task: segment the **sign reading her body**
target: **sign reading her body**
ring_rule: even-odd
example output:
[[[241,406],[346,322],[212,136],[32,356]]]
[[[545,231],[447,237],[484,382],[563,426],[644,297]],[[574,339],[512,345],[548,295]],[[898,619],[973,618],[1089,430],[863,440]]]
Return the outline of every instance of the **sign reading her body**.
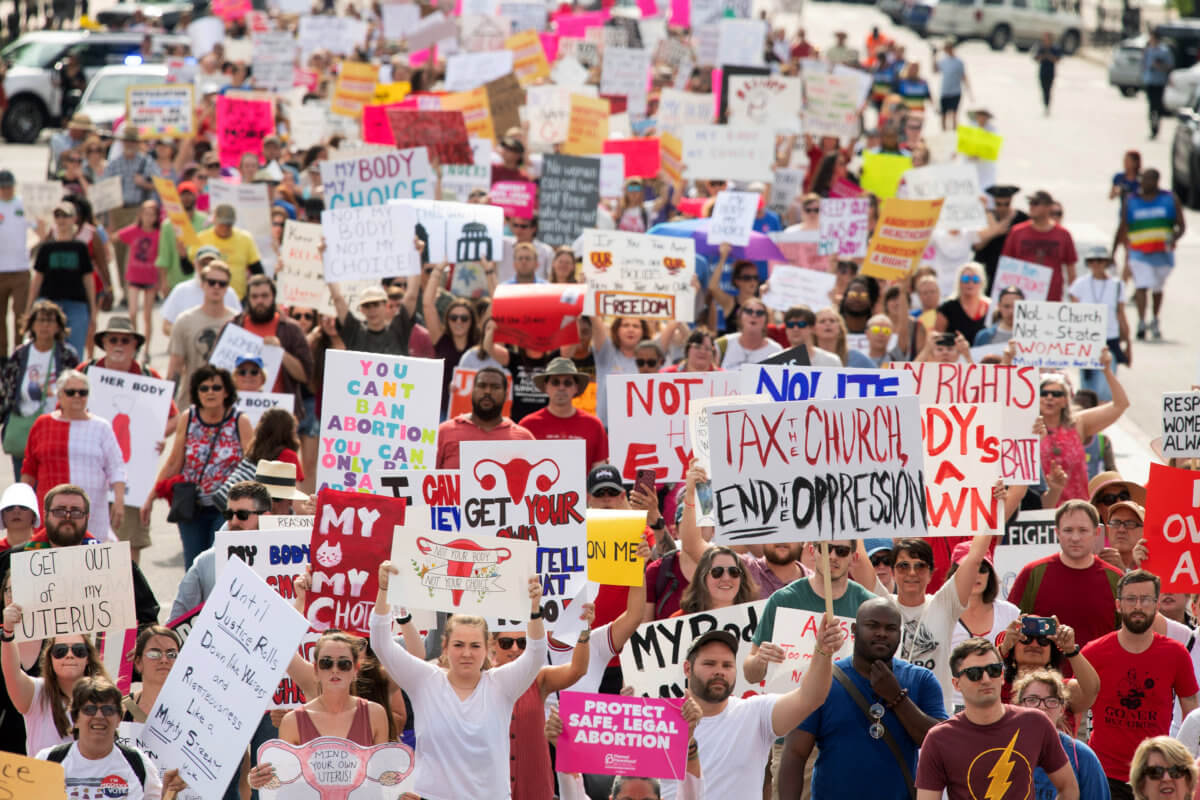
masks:
[[[276,738],[263,743],[258,749],[258,762],[274,765],[276,778],[257,793],[264,800],[390,800],[401,797],[411,786],[416,756],[407,745],[395,741],[366,748],[343,738],[318,737],[297,747]]]
[[[126,464],[126,503],[139,506],[153,487],[160,455],[158,450],[170,411],[174,387],[169,381],[91,366],[87,373],[93,378],[88,410],[110,421]]]
[[[134,602],[129,542],[116,542],[82,547],[60,547],[14,552],[10,562],[13,602],[22,608],[21,624],[13,630],[17,641],[41,640],[48,637],[108,631],[121,631],[138,627]]]
[[[539,547],[534,542],[460,534],[439,534],[401,526],[394,531],[390,559],[400,572],[389,579],[388,600],[395,605],[449,612],[521,619],[527,615],[529,607],[528,579],[534,576]]]
[[[616,316],[692,322],[695,310],[695,245],[692,239],[590,229],[583,233],[583,273],[588,289],[585,299],[585,312],[589,315]]]

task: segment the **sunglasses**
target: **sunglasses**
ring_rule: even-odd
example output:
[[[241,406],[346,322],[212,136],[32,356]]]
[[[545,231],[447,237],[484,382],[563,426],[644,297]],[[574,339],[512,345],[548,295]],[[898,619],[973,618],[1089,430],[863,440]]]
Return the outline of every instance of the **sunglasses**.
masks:
[[[708,574],[712,577],[720,579],[728,572],[729,577],[736,579],[740,578],[743,573],[742,569],[737,566],[715,566],[711,567]]]
[[[626,191],[643,191],[643,186],[638,183],[633,183],[635,184],[630,184],[626,187]]]
[[[51,655],[53,659],[60,660],[66,657],[69,653],[77,658],[83,659],[88,657],[89,652],[87,646],[82,643],[74,643],[70,645],[64,644],[55,644],[51,649]]]
[[[1102,504],[1107,505],[1111,505],[1117,502],[1125,501],[1129,501],[1131,497],[1128,491],[1124,491],[1114,494],[1111,493],[1107,494],[1101,495],[1096,499]]]
[[[816,214],[819,213],[819,206],[804,206],[803,209],[804,213]]]
[[[563,387],[573,386],[577,383],[572,377],[553,377],[548,379],[547,382],[550,386],[554,387],[565,386]]]
[[[77,164],[82,162],[82,159],[78,157],[71,157],[67,158],[63,158],[63,162],[69,164]]]
[[[215,288],[225,288],[229,286],[229,281],[224,281],[217,279],[206,278],[205,282],[208,287]]]
[[[520,223],[515,222],[510,224],[510,227],[517,229],[526,229],[534,227],[531,223],[524,222]]]
[[[920,572],[930,570],[930,565],[921,561],[915,562],[906,561],[895,563],[895,570],[901,572]]]
[[[1052,210],[1049,215],[1052,217],[1060,218],[1063,217],[1064,211],[1054,211]]]
[[[868,299],[869,295],[867,292],[859,290],[851,290],[846,293],[846,298]]]
[[[879,335],[890,335],[892,331],[891,327],[877,325],[869,327],[869,333]]]
[[[1020,640],[1022,644],[1028,645],[1033,644],[1036,640],[1037,646],[1046,647],[1050,645],[1052,641],[1051,637],[1043,635],[1033,636],[1028,636],[1022,633]]]
[[[291,315],[292,319],[299,321],[300,320],[316,321],[317,315],[311,312],[302,312],[300,313],[294,313]]]
[[[527,637],[512,637],[502,636],[497,638],[496,642],[499,648],[503,650],[511,650],[514,644],[522,651],[526,649],[527,641]]]
[[[212,163],[207,163],[203,166],[207,169],[220,169],[220,165],[219,162],[214,162]]]
[[[1163,780],[1165,776],[1169,775],[1172,779],[1178,779],[1189,775],[1186,766],[1172,765],[1168,767],[1160,766],[1149,766],[1145,768],[1145,777],[1155,781]]]
[[[224,387],[222,383],[216,384],[207,384],[201,385],[196,389],[200,393],[214,393],[223,391]]]
[[[982,282],[982,280],[978,275],[969,274],[963,275],[960,279],[960,283],[971,284],[978,284]]]
[[[101,155],[105,152],[103,148],[87,148],[85,152],[88,155]]]
[[[742,308],[742,313],[748,316],[759,318],[765,317],[767,313],[765,309],[757,308]]]
[[[792,320],[785,323],[786,327],[790,329],[804,329],[809,326],[809,322],[804,320]]]
[[[404,293],[400,292],[398,293],[388,293],[388,301],[397,303],[402,302],[404,298]]]
[[[1056,709],[1062,706],[1062,700],[1057,697],[1049,697],[1030,696],[1021,698],[1020,705],[1031,708],[1042,707],[1048,709]]]
[[[73,219],[74,215],[65,212],[59,211],[53,212],[53,217],[57,219]]]
[[[881,553],[869,557],[873,566],[877,567],[881,565],[889,567],[893,566],[893,557],[887,553]]]
[[[469,315],[463,314],[455,314],[447,316],[448,322],[470,322],[471,319]]]
[[[88,397],[90,389],[72,389],[68,388],[63,390],[64,395],[68,397]]]
[[[857,264],[844,262],[837,265],[837,272],[840,274],[854,274],[857,270]]]
[[[347,673],[353,670],[354,662],[349,658],[339,658],[335,660],[331,657],[320,657],[317,662],[318,669],[324,671],[331,671],[336,665],[337,671]]]
[[[591,492],[592,497],[615,497],[620,495],[623,491],[610,487],[604,487]]]
[[[243,367],[237,369],[235,374],[239,376],[255,376],[261,374],[261,370],[256,367]]]
[[[658,367],[659,362],[657,359],[635,359],[636,366],[640,368]]]
[[[164,651],[156,648],[148,649],[142,654],[144,658],[156,661],[165,657],[168,660],[173,661],[177,659],[179,652],[176,648]]]
[[[983,679],[984,674],[992,678],[998,678],[1003,674],[1004,666],[1001,662],[995,662],[982,666],[974,666],[961,669],[954,677],[961,677],[965,676],[970,682],[978,682]]]
[[[87,513],[84,509],[78,508],[56,507],[49,510],[50,514],[56,518],[67,519],[82,519],[86,517]]]
[[[1064,398],[1066,395],[1066,391],[1062,390],[1051,390],[1045,389],[1040,392],[1041,397],[1060,398]]]
[[[114,704],[106,704],[98,705],[94,703],[88,703],[78,709],[79,714],[91,717],[97,715],[97,713],[101,714],[105,717],[116,717],[119,712],[118,706]]]
[[[830,545],[829,550],[830,554],[840,558],[847,558],[855,551],[851,546],[843,545]]]
[[[742,281],[758,280],[758,273],[743,273],[735,276],[735,281],[739,282]]]
[[[235,511],[227,508],[222,510],[222,516],[226,521],[230,521],[235,517],[240,521],[246,522],[252,516],[260,514],[265,512],[240,509]]]

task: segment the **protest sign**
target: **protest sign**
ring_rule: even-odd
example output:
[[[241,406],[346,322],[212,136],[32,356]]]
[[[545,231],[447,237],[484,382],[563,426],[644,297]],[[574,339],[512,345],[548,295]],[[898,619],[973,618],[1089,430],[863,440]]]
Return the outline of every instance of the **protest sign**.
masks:
[[[832,256],[837,259],[855,259],[864,257],[867,250],[869,199],[865,197],[857,198],[821,198],[820,203],[819,228],[819,254]],[[772,274],[772,285],[775,278]]]
[[[877,229],[870,240],[866,257],[861,270],[862,274],[888,280],[898,279],[907,275],[918,266],[937,222],[944,200],[912,200],[889,197],[882,202]]]
[[[27,214],[34,219],[48,219],[51,215],[54,208],[61,200],[64,194],[62,182],[57,180],[51,181],[33,181],[21,183],[21,198]]]
[[[778,134],[798,134],[800,130],[802,103],[801,77],[740,75],[729,75],[727,91],[722,94],[729,124],[763,126]]]
[[[640,469],[653,469],[658,483],[683,481],[693,454],[694,441],[688,428],[689,415],[698,400],[736,394],[739,378],[736,372],[713,371],[704,373],[616,374],[607,376],[607,394],[610,411],[610,462],[618,467],[626,480],[633,481]]]
[[[191,216],[183,207],[179,195],[173,182],[160,177],[154,177],[153,182],[169,221],[175,226],[177,238],[187,246],[192,246],[196,241],[196,233],[192,223]],[[23,185],[22,190],[24,195],[28,185]]]
[[[1083,368],[1100,368],[1101,355],[1106,346],[1107,317],[1109,309],[1102,304],[1032,301],[1018,300],[1015,304],[1012,341],[1015,347],[1014,364],[1056,368],[1076,367]]]
[[[412,110],[393,106],[387,109],[387,115],[397,147],[404,148],[427,146],[431,157],[444,164],[473,164],[473,159],[462,111],[444,111]]]
[[[426,49],[455,36],[457,32],[457,27],[453,19],[448,19],[441,10],[436,10],[431,14],[422,18],[407,32],[406,41],[409,52],[413,53]]]
[[[669,131],[677,134],[689,126],[712,124],[714,112],[714,100],[711,94],[700,94],[664,88],[661,92],[657,115],[658,131]]]
[[[695,315],[695,289],[692,284],[695,274],[695,247],[693,239],[589,229],[583,232],[583,275],[588,287],[584,307],[588,315],[610,315],[691,322]]]
[[[532,219],[537,205],[537,184],[531,181],[499,181],[491,185],[490,196],[491,203],[501,209],[504,215],[524,219]]]
[[[319,49],[325,49],[336,55],[345,56],[352,54],[357,46],[366,42],[367,26],[366,21],[348,16],[318,15],[304,15],[299,18],[297,35],[300,45],[302,61],[306,61],[312,52]]]
[[[238,411],[246,415],[253,426],[257,426],[263,415],[270,409],[279,408],[290,414],[295,414],[295,395],[289,393],[257,392],[239,391],[237,401],[235,405]]]
[[[268,276],[272,276],[276,259],[271,223],[270,204],[267,185],[263,183],[242,183],[236,184],[226,180],[209,180],[207,184],[210,205],[214,208],[226,204],[235,207],[237,226],[250,234],[254,240]]]
[[[1162,431],[1163,429],[1162,457],[1166,459],[1200,457],[1200,393],[1192,392],[1183,393],[1164,393],[1163,400]]]
[[[1001,473],[1007,485],[1038,484],[1041,474],[1039,438],[1032,433],[1040,402],[1036,368],[1025,366],[914,362],[893,363],[892,369],[911,373],[916,382],[916,393],[923,405],[974,403],[996,403],[1003,407],[1001,427]]]
[[[542,79],[549,77],[550,71],[548,59],[537,31],[527,30],[515,34],[506,40],[505,47],[513,53],[512,70],[507,70],[515,73],[522,86],[528,86]]]
[[[90,366],[88,370],[91,387],[88,408],[90,412],[109,421],[116,436],[125,465],[125,501],[127,505],[140,506],[154,486],[160,457],[159,448],[164,438],[174,390],[173,382],[142,375]]]
[[[678,780],[684,776],[687,756],[688,726],[680,712],[678,702],[655,698],[617,697],[610,695],[566,691],[559,693],[559,712],[564,726],[556,747],[557,769],[563,772],[624,775]]]
[[[324,274],[327,281],[336,282],[357,279],[381,279],[395,276],[418,275],[420,270],[420,259],[413,243],[416,232],[415,212],[411,208],[398,205],[332,208],[321,213],[321,226],[325,237]]]
[[[1034,301],[1042,301],[1047,298],[1053,270],[1042,265],[1002,255],[1000,256],[992,285],[991,300],[992,308],[998,304],[1000,292],[1009,287],[1016,287],[1022,290],[1025,300]]]
[[[606,47],[603,54],[600,88],[600,93],[605,96],[626,96],[627,106],[632,113],[644,114],[646,109],[648,79],[651,63],[651,51],[642,48],[628,47]]]
[[[579,342],[577,319],[583,313],[584,291],[575,284],[500,284],[494,293],[491,312],[492,320],[495,324],[494,341],[499,344],[512,344],[532,350],[548,351]]]
[[[573,155],[588,155],[601,153],[604,141],[608,138],[610,109],[608,100],[604,98],[595,98],[580,94],[571,94],[567,137],[561,149],[562,153]]]
[[[902,198],[930,200],[940,198],[945,199],[937,227],[942,230],[978,230],[987,226],[987,219],[982,201],[977,168],[973,164],[941,164],[909,169],[903,175]]]
[[[526,90],[525,116],[529,123],[529,146],[535,150],[546,151],[566,141],[570,115],[570,97],[573,92],[584,93],[584,87],[573,89],[560,86],[528,86]]]
[[[487,191],[491,183],[491,164],[492,144],[489,139],[470,137],[469,141],[472,151],[472,165],[444,165],[442,179],[442,195],[444,199],[455,199],[461,202],[467,202],[472,191],[477,190]]]
[[[259,530],[290,530],[303,529],[311,532],[315,517],[310,515],[268,515],[260,517]]]
[[[310,543],[312,530],[311,526],[280,529],[262,529],[250,531],[217,531],[213,548],[215,577],[220,579],[231,559],[239,559],[284,599],[292,600],[296,597],[295,578],[305,574],[310,564]],[[264,514],[259,520],[265,522],[270,518]],[[305,517],[300,519],[311,521],[313,517]]]
[[[547,26],[548,7],[542,3],[520,2],[500,2],[499,7],[499,12],[501,16],[512,20],[512,28],[514,32],[529,30],[544,31]]]
[[[442,360],[340,351],[328,351],[326,358],[317,480],[317,487],[386,494],[379,481],[384,474],[405,469],[427,469],[435,467],[442,381]]]
[[[817,138],[825,136],[835,137],[843,141],[855,139],[860,131],[858,111],[860,105],[858,80],[851,76],[833,74],[805,69],[802,76],[804,88],[805,106],[803,116],[803,129],[806,134]]]
[[[472,412],[471,397],[475,376],[478,371],[455,366],[450,387],[449,418]],[[509,381],[507,395],[502,411],[503,416],[511,416],[512,385]]]
[[[599,189],[600,159],[547,154],[544,159],[538,196],[539,240],[553,247],[574,242],[585,228],[595,227],[600,196]]]
[[[161,85],[130,85],[126,91],[126,124],[134,126],[140,138],[182,138],[193,136],[193,87],[189,84],[165,84]]]
[[[161,763],[175,765],[190,788],[205,797],[220,797],[239,767],[242,755],[290,659],[306,629],[305,620],[243,562],[230,562],[193,624],[192,631],[168,677],[138,739],[139,746],[156,753]]]
[[[520,126],[520,110],[525,104],[526,92],[514,75],[510,73],[499,77],[487,83],[484,88],[496,138],[501,137],[511,128]]]
[[[638,554],[638,549],[646,529],[646,511],[611,509],[588,509],[586,513],[587,525],[587,579],[596,583],[615,586],[642,586],[645,566]]]
[[[313,308],[322,313],[331,313],[332,307],[328,290],[324,277],[324,266],[320,248],[322,229],[320,224],[303,222],[287,219],[285,223],[276,275],[279,303],[290,308],[297,307]]]
[[[504,17],[492,14],[493,9],[489,9],[486,13],[475,14],[462,13],[459,17],[459,41],[461,49],[468,52],[480,52],[504,50],[504,43],[512,33],[511,21]]]
[[[342,61],[339,65],[338,77],[330,104],[330,110],[335,114],[357,118],[361,115],[362,107],[373,100],[375,88],[378,79],[379,67],[375,64],[350,61]]]
[[[271,31],[254,34],[252,41],[252,72],[255,85],[273,92],[282,93],[289,91],[294,84],[295,64],[298,53],[298,42],[290,32],[282,31]]]
[[[915,378],[902,372],[841,367],[810,367],[779,364],[745,364],[740,371],[740,394],[745,395],[765,395],[774,403],[849,398],[896,397],[917,394],[917,384]]]
[[[491,205],[425,200],[395,200],[390,203],[410,208],[414,214],[417,228],[416,235],[425,241],[425,260],[435,263],[450,262],[455,264],[479,261],[499,261],[503,253],[503,211],[499,206]]]
[[[999,596],[1008,597],[1017,576],[1025,565],[1044,557],[1058,554],[1060,550],[1054,521],[1055,509],[1040,509],[1029,511],[1020,511],[1006,523],[1003,537],[994,549],[993,556],[994,568],[1000,589]]]
[[[481,536],[529,540],[537,544],[536,573],[541,576],[548,623],[557,617],[561,598],[573,596],[585,579],[586,555],[586,469],[585,444],[582,440],[551,440],[543,441],[463,441],[460,447],[463,532]]]
[[[769,663],[762,692],[782,695],[801,686],[805,674],[811,664],[815,649],[819,646],[819,633],[823,614],[781,605],[776,608],[773,630],[773,643],[779,645],[784,652],[784,662]],[[856,621],[852,618],[834,617],[845,636],[841,648],[831,656],[834,661],[853,655],[854,637],[851,626]]]
[[[769,289],[761,298],[769,308],[784,312],[795,305],[804,305],[810,308],[821,308],[832,304],[832,292],[837,279],[837,274],[778,264],[771,272]]]
[[[464,531],[460,533],[433,533],[414,527],[397,527],[391,543],[391,560],[400,572],[389,579],[388,600],[395,605],[456,613],[521,619],[527,617],[530,607],[528,580],[537,574],[535,567],[541,549],[535,541],[474,535]]]
[[[62,764],[8,752],[0,752],[0,797],[24,800],[59,800],[67,796],[65,785],[65,772]]]
[[[421,147],[384,153],[320,161],[321,177],[328,209],[363,206],[380,206],[395,198],[418,198],[433,194],[435,178],[426,149]]]
[[[1002,498],[994,497],[993,488],[1000,479],[1000,439],[1003,409],[995,403],[924,405],[921,410],[925,452],[926,497],[929,525],[928,536],[956,536],[1000,533],[1004,519]]]
[[[600,186],[599,190],[602,197],[607,198],[614,198],[622,195],[625,176],[625,157],[623,153],[606,153],[599,156],[601,166],[600,177]],[[605,142],[605,149],[609,147],[609,142]]]
[[[742,192],[730,190],[723,190],[718,193],[712,212],[707,234],[707,243],[711,246],[726,243],[737,246],[744,246],[749,243],[760,195],[753,192]]]
[[[862,171],[860,183],[864,191],[874,194],[881,198],[895,198],[901,178],[912,168],[912,156],[869,151],[862,154]]]
[[[392,41],[403,41],[407,32],[417,24],[421,16],[421,8],[418,4],[409,2],[388,2],[381,5],[381,19],[383,34],[386,39]]]
[[[957,150],[964,155],[984,161],[994,162],[998,160],[999,153],[1003,144],[1003,137],[999,135],[976,126],[959,124],[957,128]]]
[[[116,175],[101,179],[87,188],[87,197],[95,214],[101,214],[116,208],[122,207],[124,203],[120,176]]]
[[[643,139],[608,139],[603,144],[602,149],[605,154],[616,154],[622,156],[623,168],[623,178],[636,177],[652,179],[658,175],[660,164],[660,141],[656,138],[645,138]]]
[[[712,630],[726,630],[739,641],[735,681],[731,694],[738,697],[744,697],[761,692],[759,685],[746,682],[742,668],[766,601],[757,601],[714,610],[653,621],[640,625],[620,654],[624,682],[634,688],[634,696],[670,698],[682,698],[687,684],[683,672],[687,649],[696,638]]]
[[[395,141],[387,115],[387,109],[391,104],[382,104],[370,103],[363,105],[361,112],[361,120],[362,138],[365,144],[376,144],[391,147],[395,145]]]
[[[1162,592],[1191,594],[1200,591],[1200,567],[1197,563],[1200,547],[1200,478],[1194,471],[1170,467],[1151,462],[1147,486],[1144,529],[1150,557],[1139,566],[1162,578]]]
[[[925,536],[924,456],[917,397],[906,396],[785,403],[749,404],[739,398],[709,407],[709,449],[717,532],[713,542],[735,544],[843,539],[876,535]]]
[[[405,508],[405,525],[420,530],[455,533],[461,529],[461,511],[460,474],[458,470],[423,470],[397,472],[383,476],[380,481],[388,496],[403,500]]]
[[[673,181],[681,181],[684,167],[682,159],[682,142],[676,137],[664,131],[660,135],[661,148],[660,153],[660,162],[664,173]]]
[[[328,800],[373,800],[377,798],[399,798],[411,791],[415,764],[415,754],[411,748],[399,741],[365,747],[346,739],[321,736],[296,747],[279,739],[268,740],[259,746],[257,763],[273,765],[276,780],[256,792],[262,800],[307,800],[316,796]]]
[[[493,140],[497,137],[490,109],[486,87],[477,87],[473,90],[444,95],[439,98],[442,111],[454,111],[461,112],[465,129],[468,135],[468,144],[471,137]]]
[[[455,296],[476,300],[484,298],[490,295],[488,277],[484,269],[483,262],[461,262],[453,265],[449,291]]]
[[[767,204],[768,208],[775,212],[783,219],[788,219],[788,210],[795,199],[803,195],[803,188],[807,172],[803,167],[775,168]]]
[[[683,132],[683,147],[682,160],[688,179],[719,179],[743,181],[771,181],[773,173],[771,166],[774,149],[774,133],[768,128],[753,126],[702,125],[686,127]]]
[[[313,567],[311,588],[306,596],[305,615],[310,629],[318,632],[334,627],[369,637],[369,616],[379,590],[378,575],[379,564],[391,555],[393,530],[405,523],[403,502],[377,494],[321,488],[318,493],[314,526],[309,547]]]
[[[83,547],[56,547],[47,549],[16,551],[11,558],[12,602],[22,608],[21,624],[13,629],[18,641],[40,640],[49,637],[108,631],[120,632],[137,627],[129,542],[112,542]]]
[[[514,72],[514,60],[512,51],[505,49],[480,52],[464,52],[449,56],[446,66],[445,88],[449,91],[467,91],[481,87],[493,80]]]
[[[281,366],[283,352],[282,347],[275,345],[267,345],[262,337],[232,323],[228,323],[222,328],[220,336],[209,358],[210,364],[233,372],[236,368],[237,357],[244,355],[254,355],[263,359],[263,371],[265,375],[265,386],[273,386]]]
[[[253,100],[234,98],[227,95],[219,95],[216,101],[217,146],[222,167],[236,167],[243,153],[251,152],[258,156],[263,139],[275,133],[274,103],[269,100]]]

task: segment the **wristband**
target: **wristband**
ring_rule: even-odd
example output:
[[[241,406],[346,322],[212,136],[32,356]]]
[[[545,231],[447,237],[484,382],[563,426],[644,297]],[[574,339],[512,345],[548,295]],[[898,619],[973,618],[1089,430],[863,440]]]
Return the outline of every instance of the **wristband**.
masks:
[[[661,530],[665,529],[666,525],[664,518],[660,516],[656,523],[648,525],[649,528],[655,530]]]
[[[412,620],[411,612],[402,617],[396,619],[396,622],[401,625],[409,624]]]
[[[589,629],[581,632],[578,637],[577,643],[587,643],[590,639],[591,630]]]
[[[823,656],[831,656],[832,654],[828,652],[822,650],[818,647],[815,647],[814,650],[816,654]]]
[[[1077,646],[1072,652],[1064,654],[1066,658],[1070,659],[1080,655],[1081,651],[1081,646]]]
[[[539,607],[538,611],[531,612],[530,616],[530,620],[537,620],[543,618],[543,610]]]
[[[0,633],[0,642],[10,642],[15,640],[15,632],[4,631],[3,633]]]
[[[687,757],[689,761],[698,758],[698,745],[694,739],[692,739],[689,744],[687,750]]]
[[[902,687],[899,693],[894,700],[885,703],[885,708],[891,709],[903,702],[908,697],[908,690]]]

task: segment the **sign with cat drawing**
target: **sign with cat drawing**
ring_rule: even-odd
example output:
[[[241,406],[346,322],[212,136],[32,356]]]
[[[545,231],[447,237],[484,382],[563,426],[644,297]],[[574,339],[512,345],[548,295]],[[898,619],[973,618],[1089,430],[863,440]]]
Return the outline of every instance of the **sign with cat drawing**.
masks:
[[[309,546],[312,564],[312,586],[306,597],[305,615],[312,630],[321,631],[333,628],[369,637],[369,618],[378,590],[378,570],[380,563],[390,557],[393,529],[404,524],[404,501],[379,495],[323,489],[318,493],[314,527]]]
[[[391,560],[400,572],[389,579],[388,598],[392,605],[490,617],[499,616],[526,620],[529,610],[528,579],[536,575],[537,544],[532,541],[473,536],[456,533],[436,533],[418,528],[399,528],[393,537]]]
[[[126,470],[126,504],[141,506],[154,484],[159,462],[158,444],[163,441],[174,389],[172,382],[93,366],[88,369],[91,387],[88,408],[90,412],[109,421],[116,435]]]

